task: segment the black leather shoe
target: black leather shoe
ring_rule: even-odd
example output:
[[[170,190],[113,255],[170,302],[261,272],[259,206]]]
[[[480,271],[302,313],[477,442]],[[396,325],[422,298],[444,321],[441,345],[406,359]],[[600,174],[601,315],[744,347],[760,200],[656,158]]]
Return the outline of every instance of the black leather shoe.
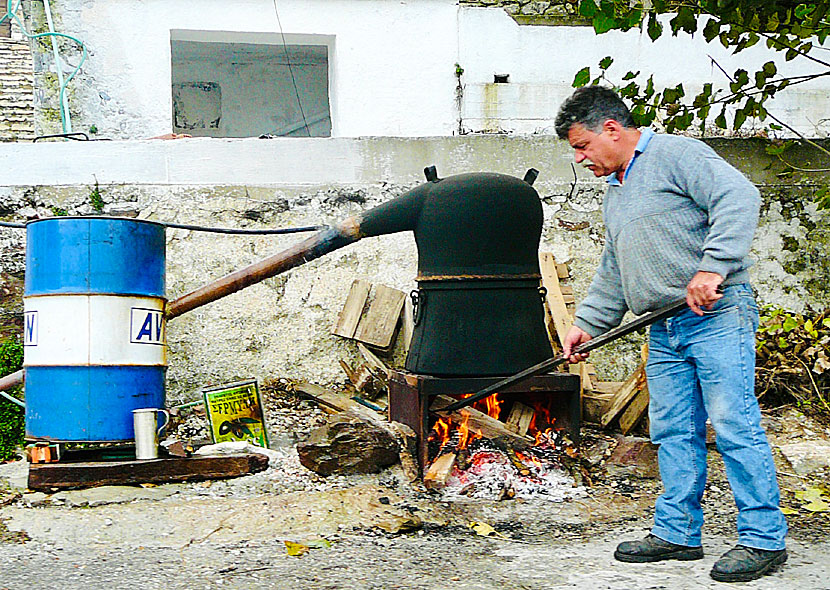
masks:
[[[650,534],[642,540],[623,542],[619,544],[614,554],[615,559],[624,562],[637,563],[654,562],[664,560],[695,560],[704,558],[702,547],[693,547],[671,543]]]
[[[723,582],[742,582],[754,580],[772,571],[787,560],[787,553],[785,549],[779,550],[764,550],[738,545],[726,553],[715,563],[710,575],[713,579]]]

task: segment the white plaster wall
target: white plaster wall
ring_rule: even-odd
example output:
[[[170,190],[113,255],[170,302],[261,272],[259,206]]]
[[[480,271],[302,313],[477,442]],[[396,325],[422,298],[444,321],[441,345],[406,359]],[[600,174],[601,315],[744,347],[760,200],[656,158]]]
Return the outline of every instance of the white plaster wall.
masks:
[[[463,130],[553,134],[553,122],[559,103],[570,94],[574,74],[585,65],[594,66],[606,55],[616,56],[608,78],[618,82],[629,69],[653,75],[659,88],[683,82],[691,95],[708,81],[725,88],[729,82],[712,62],[713,58],[730,74],[740,66],[751,72],[774,56],[780,72],[799,75],[816,71],[810,62],[800,58],[788,63],[761,43],[734,56],[716,42],[707,44],[701,35],[666,36],[654,44],[640,30],[596,36],[590,27],[548,26],[518,26],[501,8],[459,7],[454,0],[280,0],[277,4],[286,42],[297,43],[310,36],[330,37],[329,89],[334,137],[451,135],[457,131],[460,114]],[[239,39],[241,34],[252,35],[264,43],[282,42],[272,0],[241,0],[231,3],[221,0],[79,0],[57,4],[62,29],[85,40],[92,54],[72,92],[79,130],[94,124],[103,137],[138,139],[171,131],[170,31],[206,31]],[[829,128],[825,106],[830,83],[827,78],[786,89],[768,106],[771,112],[808,136],[824,136]],[[462,112],[456,106],[455,62],[464,67]],[[493,74],[510,74],[510,84],[493,84]]]
[[[411,136],[451,134],[453,119],[453,73],[457,55],[457,7],[453,0],[423,0],[404,2],[381,0],[330,1],[324,0],[279,0],[279,20],[290,44],[307,35],[335,36],[329,79],[334,136],[381,135]],[[103,137],[137,139],[171,132],[171,95],[170,30],[194,30],[267,34],[270,43],[280,32],[272,0],[240,0],[230,3],[223,0],[82,0],[69,6],[58,4],[63,30],[82,39],[92,53],[76,93],[84,105],[78,117],[78,126],[94,123]]]
[[[683,82],[688,97],[697,94],[707,82],[728,90],[728,80],[712,62],[713,59],[731,74],[738,68],[753,72],[770,59],[775,61],[780,75],[796,75],[813,73],[824,70],[801,57],[786,63],[782,54],[768,50],[763,42],[734,56],[717,41],[706,43],[701,33],[692,38],[684,34],[674,37],[665,34],[656,42],[651,42],[646,33],[636,30],[595,35],[591,27],[547,26],[519,26],[503,11],[498,9],[468,7],[459,9],[459,63],[464,69],[463,124],[470,131],[512,131],[522,133],[554,133],[553,122],[559,105],[574,90],[571,86],[575,73],[589,65],[594,76],[599,74],[598,62],[608,55],[616,58],[606,77],[613,83],[622,83],[622,77],[629,71],[642,71],[641,84],[653,73],[656,88],[671,87]],[[830,86],[826,78],[786,89],[767,105],[769,111],[808,136],[826,136],[830,128],[827,124],[827,96]],[[510,84],[493,84],[494,74],[510,74]],[[713,109],[710,124],[720,111]]]

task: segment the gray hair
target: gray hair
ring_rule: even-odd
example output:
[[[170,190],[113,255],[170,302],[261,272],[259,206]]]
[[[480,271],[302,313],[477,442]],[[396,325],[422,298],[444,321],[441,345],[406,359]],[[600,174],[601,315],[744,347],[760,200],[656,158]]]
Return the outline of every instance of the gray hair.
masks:
[[[581,124],[588,130],[599,133],[605,120],[612,119],[620,123],[623,127],[632,128],[636,126],[628,108],[614,91],[606,87],[594,85],[579,88],[561,105],[555,121],[556,133],[560,139],[566,139],[570,130],[573,125]]]

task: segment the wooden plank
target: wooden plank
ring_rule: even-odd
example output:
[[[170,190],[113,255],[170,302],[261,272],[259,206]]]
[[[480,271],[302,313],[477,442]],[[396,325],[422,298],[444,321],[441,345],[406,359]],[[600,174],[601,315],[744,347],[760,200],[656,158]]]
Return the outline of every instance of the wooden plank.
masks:
[[[268,465],[268,456],[252,453],[243,455],[178,457],[142,460],[65,463],[53,463],[30,465],[28,487],[33,490],[50,491],[57,489],[85,488],[106,485],[126,485],[144,483],[165,483],[185,481],[195,481],[235,477],[265,470]]]
[[[555,324],[547,302],[548,301],[543,302],[543,307],[545,319],[545,325],[548,336],[551,343],[554,354],[558,354],[561,350]]]
[[[542,277],[542,285],[546,290],[546,300],[552,315],[558,338],[560,343],[564,342],[565,337],[572,325],[572,321],[562,294],[560,288],[559,280],[556,268],[556,263],[552,253],[547,252],[543,252],[539,254],[540,264],[540,269]]]
[[[640,390],[620,417],[619,421],[622,434],[629,434],[647,414],[649,402],[649,395],[645,370],[640,373]],[[641,356],[642,366],[645,367],[648,357],[648,342],[645,342],[641,349]]]
[[[563,263],[556,263],[556,267],[558,278],[563,279],[568,279],[570,276],[568,265]]]
[[[344,306],[340,313],[332,333],[347,338],[353,338],[361,318],[370,289],[371,283],[365,280],[357,279],[352,284]]]
[[[448,479],[452,472],[457,457],[456,453],[445,453],[437,458],[430,466],[424,476],[424,483],[427,489],[439,489],[445,486]]]
[[[379,371],[388,379],[390,372],[390,370],[383,361],[363,344],[358,341],[357,347],[359,351],[366,361],[366,362],[370,367]]]
[[[361,318],[355,333],[354,338],[368,345],[387,350],[391,347],[396,328],[400,319],[406,295],[402,291],[378,284],[375,288],[375,294],[367,312]]]
[[[506,422],[506,427],[520,435],[526,435],[535,413],[533,408],[519,402],[514,402]]]
[[[614,392],[608,392],[602,393],[596,391],[592,392],[584,392],[582,399],[582,416],[583,422],[589,422],[593,424],[600,424],[603,409],[606,405],[614,396]]]
[[[295,384],[294,388],[297,393],[306,398],[314,401],[320,405],[322,409],[328,413],[335,413],[354,408],[362,408],[364,407],[347,396],[328,390],[318,385],[305,382],[300,382]]]
[[[640,389],[626,409],[619,418],[619,422],[622,433],[626,435],[631,432],[648,412],[649,400],[649,394],[647,384],[642,384],[642,389]]]
[[[356,373],[349,363],[341,359],[339,362],[340,365],[347,377],[350,382],[354,384],[356,380]]]
[[[507,428],[505,424],[477,410],[467,407],[448,414],[454,421],[463,422],[466,418],[468,429],[480,431],[483,436],[491,439],[504,438],[515,448],[521,450],[527,448],[534,443],[532,437],[520,435]],[[440,409],[457,400],[447,396],[439,396],[432,401],[431,410],[444,416]]]
[[[404,351],[408,352],[410,348],[415,326],[414,323],[414,311],[412,301],[410,297],[406,297],[403,310],[402,333]]]
[[[641,375],[643,372],[643,365],[641,364],[622,385],[603,412],[600,423],[602,427],[606,427],[616,418],[622,413],[637,393],[641,388]]]
[[[595,385],[594,392],[598,394],[613,394],[617,392],[620,388],[624,382],[610,381],[598,381]]]
[[[586,370],[588,374],[591,385],[591,390],[595,389],[598,380],[595,367],[593,364],[586,362],[585,364]]]

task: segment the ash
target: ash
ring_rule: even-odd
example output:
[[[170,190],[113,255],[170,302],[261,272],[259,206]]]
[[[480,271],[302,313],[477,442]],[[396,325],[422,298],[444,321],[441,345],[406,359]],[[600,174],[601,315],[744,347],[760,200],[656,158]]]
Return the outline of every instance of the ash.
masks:
[[[469,456],[469,467],[463,470],[456,466],[444,487],[439,492],[444,500],[453,501],[471,498],[491,500],[502,500],[516,498],[527,500],[541,500],[555,502],[561,502],[588,495],[585,488],[576,485],[574,479],[562,469],[550,463],[538,461],[524,463],[518,466],[511,461],[504,452],[496,448],[480,447]]]

